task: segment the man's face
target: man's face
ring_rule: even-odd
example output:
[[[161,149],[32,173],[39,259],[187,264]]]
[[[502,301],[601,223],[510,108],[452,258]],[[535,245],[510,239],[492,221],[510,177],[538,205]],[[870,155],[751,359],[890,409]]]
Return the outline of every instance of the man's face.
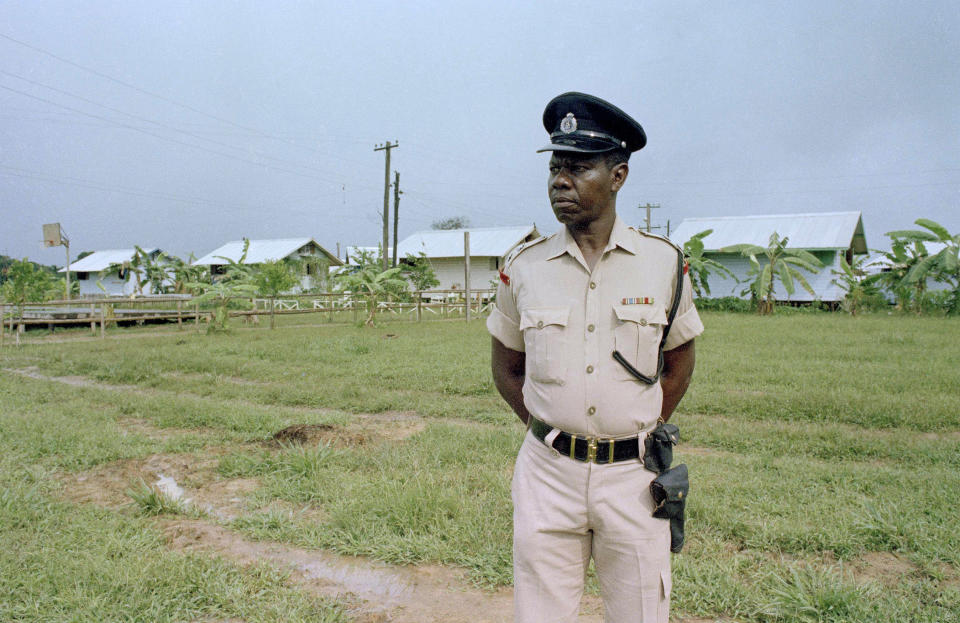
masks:
[[[566,152],[554,152],[549,165],[548,191],[552,207],[556,218],[565,225],[585,225],[596,220],[610,210],[615,209],[615,195],[626,179],[627,167],[624,163],[608,168],[603,154],[581,154]]]

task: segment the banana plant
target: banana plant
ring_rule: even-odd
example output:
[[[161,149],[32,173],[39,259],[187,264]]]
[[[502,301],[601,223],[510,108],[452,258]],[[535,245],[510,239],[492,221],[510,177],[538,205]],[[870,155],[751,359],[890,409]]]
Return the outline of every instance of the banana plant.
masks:
[[[950,314],[960,314],[960,253],[960,233],[953,235],[943,226],[933,220],[921,218],[916,220],[915,224],[927,230],[898,230],[885,234],[895,240],[902,240],[915,243],[932,242],[943,244],[943,248],[935,254],[931,255],[926,254],[909,269],[904,278],[905,284],[917,284],[925,282],[928,277],[949,284],[951,288]]]
[[[751,266],[747,276],[751,281],[750,286],[741,294],[751,293],[757,302],[758,314],[765,315],[774,313],[775,296],[774,291],[776,280],[780,281],[789,296],[795,294],[797,282],[812,296],[817,295],[798,268],[816,275],[823,266],[822,262],[809,252],[799,249],[791,249],[787,247],[789,237],[780,238],[777,232],[772,232],[767,248],[751,244],[738,244],[723,248],[723,252],[739,253],[749,259]],[[767,263],[761,264],[757,256],[765,257]]]
[[[407,289],[407,281],[400,276],[403,267],[395,267],[381,272],[375,264],[368,264],[351,273],[342,273],[337,276],[337,280],[343,288],[352,292],[361,294],[366,297],[368,315],[363,326],[374,327],[378,299],[382,299],[389,293]]]
[[[187,282],[184,287],[202,293],[193,300],[200,304],[213,303],[214,311],[208,332],[226,331],[229,318],[228,306],[231,299],[256,296],[257,286],[253,284],[253,267],[245,264],[250,242],[249,239],[244,238],[244,245],[242,254],[238,261],[223,256],[216,256],[226,261],[227,265],[224,276],[212,283],[201,281]]]
[[[708,279],[711,272],[722,274],[739,282],[733,272],[719,262],[704,256],[705,246],[702,239],[713,233],[713,229],[708,229],[694,235],[684,243],[684,252],[689,268],[688,272],[695,295],[699,298],[711,294]]]
[[[867,299],[879,294],[879,290],[867,275],[864,266],[868,259],[866,255],[854,259],[852,263],[847,263],[845,256],[840,255],[840,270],[831,269],[831,273],[837,277],[830,282],[841,288],[845,293],[843,308],[854,317],[862,309]]]

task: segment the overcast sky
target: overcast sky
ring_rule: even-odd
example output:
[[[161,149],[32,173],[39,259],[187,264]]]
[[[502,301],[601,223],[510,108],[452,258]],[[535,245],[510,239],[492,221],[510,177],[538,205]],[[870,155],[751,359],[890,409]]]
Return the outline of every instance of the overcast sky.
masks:
[[[631,158],[629,179],[618,200],[618,212],[631,224],[641,223],[640,203],[659,203],[653,222],[675,226],[686,217],[861,210],[870,247],[885,247],[884,233],[926,216],[960,232],[960,11],[955,2],[490,2],[8,2],[0,4],[0,253],[62,265],[64,249],[41,246],[41,224],[59,221],[71,239],[71,252],[153,245],[176,254],[201,256],[231,239],[312,236],[333,252],[340,245],[375,245],[380,238],[385,156],[375,144],[397,140],[390,169],[400,171],[400,238],[447,216],[467,216],[474,227],[535,223],[545,234],[557,229],[546,196],[547,155],[534,152],[548,140],[539,118],[548,99],[569,89],[594,93],[631,113],[646,129],[649,145]]]

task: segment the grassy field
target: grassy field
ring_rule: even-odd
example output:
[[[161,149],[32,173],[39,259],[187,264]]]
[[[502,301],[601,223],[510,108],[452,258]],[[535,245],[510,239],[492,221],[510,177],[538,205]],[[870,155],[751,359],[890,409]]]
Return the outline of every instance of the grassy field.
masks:
[[[496,394],[489,373],[489,338],[480,322],[394,323],[369,331],[350,326],[299,326],[286,317],[277,331],[257,328],[210,336],[169,328],[116,331],[117,339],[38,344],[0,350],[0,465],[0,621],[349,620],[341,604],[308,596],[292,588],[283,573],[266,565],[241,567],[215,557],[168,550],[161,527],[143,503],[111,508],[71,501],[63,482],[107,466],[157,455],[212,457],[216,479],[256,479],[239,515],[218,521],[246,537],[362,555],[397,564],[440,563],[466,568],[479,586],[508,585],[511,581],[509,481],[523,429]],[[960,323],[953,319],[818,314],[769,317],[704,313],[707,333],[698,340],[695,382],[676,415],[684,440],[676,455],[691,468],[687,547],[674,558],[674,607],[677,614],[741,621],[960,621],[960,364]],[[342,434],[334,444],[280,445],[259,443],[291,424],[310,424]],[[379,418],[379,431],[351,439],[349,432]],[[390,437],[392,422],[406,422],[410,435]],[[165,432],[162,436],[131,431],[130,422]],[[46,377],[81,377],[69,385]]]

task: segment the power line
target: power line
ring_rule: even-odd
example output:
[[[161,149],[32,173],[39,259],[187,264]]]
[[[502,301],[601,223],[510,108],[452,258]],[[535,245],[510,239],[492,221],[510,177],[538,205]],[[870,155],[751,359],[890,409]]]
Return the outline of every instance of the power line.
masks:
[[[86,103],[101,107],[113,112],[128,116],[137,120],[152,124],[164,129],[182,134],[226,148],[241,151],[245,148],[225,143],[167,125],[161,122],[103,104],[80,95],[27,78],[1,69],[0,74],[10,76],[36,86],[42,87],[64,95],[78,99]],[[275,157],[254,151],[254,155],[258,157],[279,162],[313,171],[317,170],[297,162]]]
[[[0,169],[6,169],[10,171],[0,171],[0,175],[68,185],[95,190],[118,193],[147,198],[197,205],[207,205],[247,211],[258,211],[263,212],[267,207],[224,202],[197,197],[180,196],[160,191],[119,186],[111,186],[97,181],[69,176],[57,176],[43,172],[4,165],[0,165]],[[330,193],[319,197],[313,196],[303,199],[304,204],[319,198],[324,198],[339,193]],[[351,219],[352,215],[339,215],[327,213],[328,217],[340,219]],[[274,205],[270,209],[276,209]]]
[[[135,126],[83,111],[3,85],[0,85],[0,89],[2,89],[83,115],[151,136],[169,142],[189,147],[224,157],[254,165],[321,181],[330,184],[340,185],[340,182],[321,177],[266,164],[208,148],[161,135]]]
[[[4,39],[55,59],[61,62],[122,86],[133,90],[139,93],[182,108],[199,115],[224,124],[253,133],[261,137],[291,145],[304,150],[319,154],[319,151],[306,147],[288,139],[271,134],[258,128],[244,125],[204,111],[185,103],[152,91],[147,90],[61,56],[49,51],[2,33],[0,33],[0,38]],[[361,142],[360,137],[353,137],[354,141]],[[369,139],[362,139],[365,143]]]

